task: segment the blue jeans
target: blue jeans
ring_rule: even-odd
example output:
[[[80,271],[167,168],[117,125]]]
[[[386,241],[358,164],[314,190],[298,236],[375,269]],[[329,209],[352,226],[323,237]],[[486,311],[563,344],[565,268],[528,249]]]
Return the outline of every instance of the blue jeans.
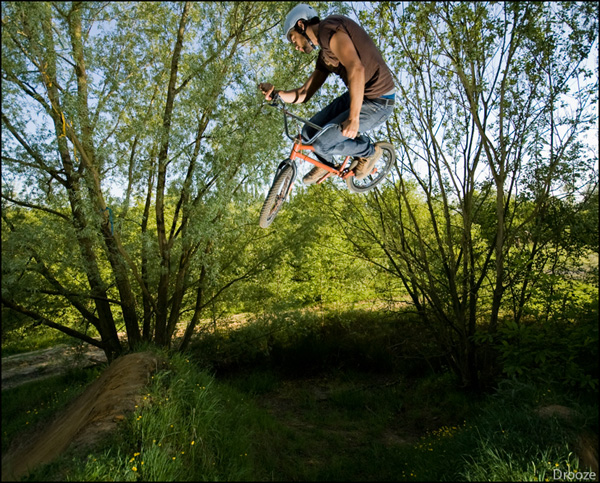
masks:
[[[364,133],[353,139],[343,136],[340,129],[330,128],[322,135],[317,138],[314,142],[315,153],[320,160],[331,163],[334,155],[349,155],[355,157],[368,157],[374,153],[374,145]],[[310,119],[312,123],[323,127],[329,124],[340,124],[348,119],[350,104],[350,96],[347,92],[336,99]],[[386,106],[364,98],[360,113],[359,122],[359,129],[361,134],[380,126],[392,113],[395,106]],[[301,134],[305,143],[316,134],[317,130],[305,124]]]

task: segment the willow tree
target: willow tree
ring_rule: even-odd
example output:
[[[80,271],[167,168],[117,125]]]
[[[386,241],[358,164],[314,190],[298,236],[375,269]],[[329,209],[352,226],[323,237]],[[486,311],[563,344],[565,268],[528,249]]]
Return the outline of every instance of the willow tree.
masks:
[[[205,305],[233,282],[244,278],[259,265],[260,253],[251,252],[250,243],[257,233],[238,205],[254,170],[275,140],[262,134],[270,124],[254,122],[262,104],[257,102],[256,79],[248,74],[248,67],[260,53],[251,49],[278,34],[274,28],[289,5],[236,2],[2,2],[2,213],[3,217],[2,298],[4,309],[57,329],[102,348],[110,360],[122,351],[117,332],[123,324],[130,348],[144,340],[168,347],[183,312],[189,321],[182,346],[186,346]],[[75,320],[97,328],[99,340],[71,323]],[[243,253],[247,267],[225,271]],[[238,219],[230,215],[238,209]],[[221,250],[224,243],[232,250]]]
[[[402,280],[416,308],[450,365],[465,385],[477,386],[484,353],[478,350],[478,326],[485,326],[492,337],[507,315],[518,321],[530,296],[551,264],[565,261],[564,252],[549,252],[560,228],[551,217],[559,193],[565,200],[587,192],[597,180],[596,155],[581,136],[595,124],[598,83],[586,62],[597,45],[597,8],[588,3],[564,2],[453,3],[437,2],[402,4],[385,2],[360,15],[381,43],[397,77],[397,97],[401,100],[387,126],[387,135],[398,151],[397,173],[388,184],[368,196],[366,208],[362,200],[348,197],[355,214],[341,220],[361,254]]]

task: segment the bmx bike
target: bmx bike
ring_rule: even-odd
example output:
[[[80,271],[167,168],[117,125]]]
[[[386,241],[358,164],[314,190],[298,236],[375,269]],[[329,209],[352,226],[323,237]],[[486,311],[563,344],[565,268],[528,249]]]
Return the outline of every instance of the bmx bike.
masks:
[[[387,142],[378,142],[377,144],[382,150],[382,155],[375,164],[371,172],[363,179],[357,180],[355,176],[355,169],[359,160],[348,155],[339,166],[321,161],[302,153],[301,151],[314,151],[313,142],[328,129],[342,129],[339,124],[329,124],[322,127],[291,113],[286,109],[282,100],[275,94],[272,101],[269,105],[280,109],[283,113],[286,136],[294,143],[290,156],[279,164],[271,186],[265,199],[260,215],[259,226],[266,229],[274,220],[291,190],[297,174],[296,159],[301,159],[327,171],[316,183],[321,183],[330,176],[337,176],[345,181],[349,190],[355,193],[365,193],[372,189],[383,181],[395,163],[395,153],[393,145]],[[300,132],[296,137],[292,137],[289,133],[287,117],[298,120],[316,129],[317,133],[309,141],[303,142]]]

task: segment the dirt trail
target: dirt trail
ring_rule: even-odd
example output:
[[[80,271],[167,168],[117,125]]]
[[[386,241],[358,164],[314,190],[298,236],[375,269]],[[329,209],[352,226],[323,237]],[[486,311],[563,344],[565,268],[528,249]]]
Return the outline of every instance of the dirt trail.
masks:
[[[22,439],[12,447],[2,459],[2,481],[16,481],[28,474],[30,470],[41,464],[49,462],[68,448],[74,445],[79,447],[93,444],[106,434],[115,429],[118,422],[125,419],[125,414],[134,410],[141,397],[142,391],[152,373],[156,371],[162,363],[154,353],[136,353],[117,358],[100,377],[95,381],[76,399],[65,408],[54,420],[34,434]]]
[[[31,381],[43,379],[61,374],[75,368],[85,368],[108,362],[104,353],[101,349],[86,344],[82,346],[73,346],[65,344],[61,344],[50,348],[19,354],[2,358],[2,374],[1,378],[2,390],[10,389]]]

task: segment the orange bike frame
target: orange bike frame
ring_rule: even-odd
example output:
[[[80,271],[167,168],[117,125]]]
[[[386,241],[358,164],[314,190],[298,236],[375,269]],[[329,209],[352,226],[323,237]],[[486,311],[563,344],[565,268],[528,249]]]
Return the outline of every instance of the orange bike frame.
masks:
[[[346,156],[342,164],[339,169],[323,163],[309,156],[302,153],[303,150],[314,152],[314,147],[311,145],[303,144],[300,135],[294,139],[294,142],[290,156],[290,160],[293,161],[298,158],[303,160],[328,171],[328,173],[321,178],[317,183],[322,183],[327,178],[332,175],[336,175],[344,179],[354,175],[354,172],[348,170],[344,171],[344,169],[350,160],[350,156]]]
[[[297,116],[287,111],[283,106],[283,102],[276,92],[270,106],[277,107],[282,110],[284,119],[285,131],[288,138],[294,142],[289,158],[292,162],[297,158],[301,159],[327,171],[327,173],[316,183],[322,183],[328,176],[335,175],[345,179],[355,175],[353,171],[346,167],[351,156],[346,156],[341,166],[337,168],[321,162],[300,152],[304,150],[314,152],[314,147],[310,144],[304,144],[300,133],[294,138],[289,134],[287,116],[288,116],[307,124],[320,132],[311,139],[312,142],[322,132],[329,128],[333,128],[335,125],[329,125],[323,128],[314,124],[307,120]]]

